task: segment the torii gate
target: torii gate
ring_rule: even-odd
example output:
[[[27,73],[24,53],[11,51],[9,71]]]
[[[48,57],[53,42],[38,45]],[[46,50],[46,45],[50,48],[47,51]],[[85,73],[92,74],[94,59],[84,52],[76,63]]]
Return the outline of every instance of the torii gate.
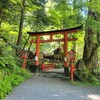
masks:
[[[68,41],[75,41],[78,39],[76,38],[68,38],[68,34],[75,33],[79,31],[82,27],[83,26],[77,26],[79,27],[70,28],[70,29],[56,30],[52,31],[38,32],[27,32],[27,35],[28,33],[31,37],[32,36],[36,37],[36,40],[29,41],[32,43],[36,43],[36,54],[37,60],[35,61],[35,65],[38,66],[39,64],[39,59],[38,61],[40,48],[40,43],[51,42],[59,42],[57,41],[62,42],[64,42],[64,67],[68,67]],[[64,38],[60,39],[53,39],[53,35],[55,35],[56,34],[60,34],[64,35]],[[41,40],[41,36],[46,36],[44,35],[49,35],[49,39],[47,40]]]

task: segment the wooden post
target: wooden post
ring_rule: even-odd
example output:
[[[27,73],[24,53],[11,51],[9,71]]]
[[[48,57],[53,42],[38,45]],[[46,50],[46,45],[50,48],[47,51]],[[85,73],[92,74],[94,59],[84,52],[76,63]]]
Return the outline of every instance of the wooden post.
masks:
[[[53,35],[51,33],[50,38],[51,42],[53,39]]]
[[[70,74],[71,82],[73,82],[74,78],[74,72],[76,69],[75,64],[74,66],[74,62],[75,61],[71,60],[70,70]]]
[[[70,72],[71,82],[73,82],[74,73],[73,68],[73,61],[71,61],[70,70]]]
[[[26,69],[26,59],[25,57],[22,65],[23,70],[24,69]]]
[[[35,64],[36,66],[39,65],[39,56],[40,44],[40,35],[37,36],[37,37],[36,50],[35,60]]]
[[[65,33],[64,36],[64,66],[67,67],[68,67],[68,34]]]
[[[20,57],[24,60],[22,66],[23,69],[26,69],[26,62],[27,58],[28,58],[26,53],[24,54]]]

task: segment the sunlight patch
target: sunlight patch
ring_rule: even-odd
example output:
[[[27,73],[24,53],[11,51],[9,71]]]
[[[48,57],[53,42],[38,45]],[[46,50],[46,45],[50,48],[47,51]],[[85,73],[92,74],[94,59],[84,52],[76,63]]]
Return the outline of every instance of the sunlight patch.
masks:
[[[57,95],[53,95],[54,97],[58,97],[60,95],[55,94]]]
[[[90,94],[88,95],[87,96],[93,100],[100,100],[100,95]]]

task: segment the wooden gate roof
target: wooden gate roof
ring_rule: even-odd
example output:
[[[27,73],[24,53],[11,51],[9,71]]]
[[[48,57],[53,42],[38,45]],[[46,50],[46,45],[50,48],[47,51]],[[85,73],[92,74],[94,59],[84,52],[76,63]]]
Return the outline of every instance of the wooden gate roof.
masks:
[[[67,34],[72,33],[74,33],[83,28],[82,26],[80,26],[76,27],[67,29],[59,30],[48,31],[40,32],[27,32],[27,34],[29,34],[31,36],[44,35],[57,34],[62,34],[69,33]]]

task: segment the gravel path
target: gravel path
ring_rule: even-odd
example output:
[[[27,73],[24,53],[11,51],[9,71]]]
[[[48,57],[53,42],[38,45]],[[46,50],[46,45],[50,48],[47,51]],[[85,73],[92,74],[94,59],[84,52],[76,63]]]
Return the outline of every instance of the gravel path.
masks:
[[[15,88],[13,92],[6,97],[6,100],[100,100],[100,86],[96,87],[97,86],[80,86],[73,84],[67,79],[63,77],[59,76],[61,75],[61,73],[57,74],[58,73],[40,73],[38,76],[37,74],[32,76],[31,78],[27,80],[19,86]]]

